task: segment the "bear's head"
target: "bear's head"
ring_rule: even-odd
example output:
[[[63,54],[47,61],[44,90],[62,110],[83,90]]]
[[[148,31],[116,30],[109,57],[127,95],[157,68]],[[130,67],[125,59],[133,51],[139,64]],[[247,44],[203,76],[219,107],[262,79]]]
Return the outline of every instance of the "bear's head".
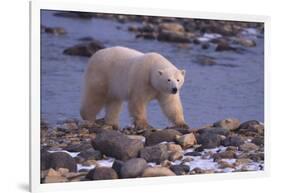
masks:
[[[177,94],[182,86],[184,82],[185,76],[185,70],[180,70],[173,68],[166,68],[164,69],[160,69],[156,71],[158,72],[154,72],[152,79],[152,86],[157,90],[160,92],[168,94]]]

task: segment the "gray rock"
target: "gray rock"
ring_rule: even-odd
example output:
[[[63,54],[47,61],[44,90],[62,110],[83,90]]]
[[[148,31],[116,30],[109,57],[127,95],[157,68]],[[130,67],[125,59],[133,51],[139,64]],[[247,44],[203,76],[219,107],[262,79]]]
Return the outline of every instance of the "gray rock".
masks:
[[[253,143],[244,143],[246,144],[242,144],[239,148],[239,150],[246,152],[255,151],[256,151],[260,148],[258,146]]]
[[[144,159],[148,162],[155,162],[159,164],[160,162],[168,159],[169,157],[168,149],[166,144],[159,144],[152,146],[148,146],[144,148],[140,151],[140,157]]]
[[[153,132],[146,137],[146,145],[149,146],[157,144],[165,141],[168,142],[175,142],[177,137],[182,135],[181,133],[173,129],[164,129],[159,131]]]
[[[118,176],[115,170],[111,168],[105,167],[97,167],[99,168],[95,168],[91,170],[90,170],[86,176],[87,179],[92,180],[103,180],[118,179]]]
[[[242,137],[236,136],[230,136],[228,137],[222,141],[222,145],[225,146],[233,146],[238,147],[244,143],[244,141],[240,138]]]
[[[62,152],[55,152],[50,154],[48,159],[49,163],[49,168],[52,168],[56,170],[60,168],[65,168],[69,169],[70,172],[76,172],[77,170],[77,166],[74,158],[69,155],[68,153]]]
[[[264,146],[264,137],[262,136],[258,136],[252,139],[252,143],[253,143],[259,146]]]
[[[70,55],[82,56],[89,57],[93,55],[96,52],[101,49],[105,48],[106,47],[99,42],[97,41],[92,41],[90,42],[80,43],[71,47],[68,48],[63,51],[63,54]]]
[[[143,171],[147,166],[147,163],[145,159],[141,158],[133,158],[125,162],[121,169],[121,177],[124,178],[135,178],[141,176],[141,175]]]
[[[96,137],[92,142],[93,147],[97,150],[101,151],[103,154],[114,157],[114,158],[125,161],[126,160],[137,157],[137,156],[139,152],[143,147],[143,143],[139,140],[133,139],[128,138],[127,136],[116,131],[106,131],[108,132],[103,132],[96,135]]]
[[[198,136],[197,139],[198,144],[201,144],[203,149],[207,148],[205,149],[214,148],[220,146],[221,142],[221,137],[217,134],[210,132],[204,132]]]
[[[86,160],[98,160],[102,159],[102,156],[100,151],[95,150],[92,148],[90,149],[85,150],[78,154],[78,156],[82,157]]]
[[[121,177],[121,168],[123,167],[124,163],[123,161],[119,160],[114,160],[112,167],[117,173],[119,177],[120,175]]]
[[[177,175],[183,175],[187,174],[190,170],[190,167],[187,165],[172,165],[171,167],[170,165],[170,170],[172,171]]]
[[[237,130],[235,129],[239,128],[240,124],[240,121],[237,119],[232,118],[228,118],[228,119],[221,120],[214,123],[214,127],[219,127],[230,130]]]
[[[259,122],[255,120],[252,120],[244,122],[243,123],[239,125],[241,126],[237,129],[239,130],[243,130],[247,129],[247,128],[255,125],[259,125]]]
[[[227,159],[232,159],[237,158],[237,156],[235,152],[236,151],[227,151],[223,152],[220,152],[213,155],[214,160]]]
[[[212,133],[218,135],[229,136],[230,132],[228,129],[217,127],[211,127],[209,128],[205,128],[198,130],[199,135],[200,134],[208,132],[208,133]]]

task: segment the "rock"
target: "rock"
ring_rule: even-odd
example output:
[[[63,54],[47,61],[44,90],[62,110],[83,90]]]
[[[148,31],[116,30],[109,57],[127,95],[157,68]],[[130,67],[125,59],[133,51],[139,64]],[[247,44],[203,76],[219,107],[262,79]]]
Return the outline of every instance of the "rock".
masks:
[[[201,147],[205,149],[215,148],[216,147],[220,146],[221,142],[221,137],[217,134],[210,132],[205,132],[201,134],[197,137],[197,142],[202,145]]]
[[[170,170],[172,171],[177,175],[183,175],[188,174],[189,170],[190,172],[190,167],[187,165],[172,165],[171,167],[170,165]]]
[[[248,157],[252,160],[256,162],[258,162],[262,160],[263,162],[264,158],[264,153],[252,153],[251,155],[250,153]]]
[[[171,152],[182,152],[183,151],[180,145],[175,144],[171,143],[168,143],[167,145],[166,143],[168,151]]]
[[[249,47],[255,47],[256,46],[256,42],[254,40],[250,39],[242,38],[238,38],[238,43],[242,45],[242,46]]]
[[[208,43],[203,43],[201,46],[202,49],[208,49],[210,46],[210,44]]]
[[[187,43],[191,42],[191,39],[183,32],[174,32],[166,31],[163,31],[159,32],[157,39],[160,41],[174,42],[181,43]]]
[[[154,32],[140,32],[142,33],[138,33],[136,36],[136,38],[152,39],[156,39],[158,34]]]
[[[126,160],[137,157],[137,156],[139,152],[143,147],[143,143],[139,140],[133,139],[128,138],[127,136],[116,131],[106,131],[108,132],[103,132],[96,135],[96,137],[92,142],[93,147],[97,150],[101,151],[103,154],[114,157],[114,158],[125,161]]]
[[[142,158],[133,158],[125,162],[121,169],[121,177],[124,178],[135,178],[141,176],[141,175],[143,171],[147,166],[147,161]]]
[[[112,167],[117,173],[119,177],[120,175],[121,177],[121,168],[123,167],[124,163],[123,161],[119,160],[114,160]]]
[[[175,176],[176,174],[169,169],[165,167],[157,167],[151,168],[153,167],[150,167],[146,168],[143,172],[142,177],[151,177],[166,176]]]
[[[253,143],[246,143],[241,145],[240,144],[239,150],[247,152],[252,151],[256,151],[260,148],[258,146]]]
[[[167,147],[169,155],[169,156],[168,160],[173,161],[181,159],[183,156],[183,151],[180,145],[174,144],[169,143],[168,145],[167,143]]]
[[[170,154],[169,152],[169,156],[168,160],[173,161],[179,160],[183,158],[183,153],[181,152],[171,152]]]
[[[78,154],[78,156],[82,157],[86,160],[98,160],[102,159],[102,156],[100,151],[95,150],[91,148],[92,149],[88,149],[83,151]]]
[[[80,152],[88,149],[92,149],[92,145],[89,143],[84,143],[80,144],[72,144],[64,148],[64,150],[71,152]]]
[[[44,27],[43,30],[43,32],[58,36],[61,35],[65,35],[67,33],[65,29],[61,27]]]
[[[60,176],[46,176],[45,180],[44,178],[44,183],[58,183],[67,182],[68,181],[66,177]]]
[[[243,124],[242,123],[238,129],[238,132],[241,134],[248,136],[255,136],[264,135],[264,125],[262,125],[257,121],[254,120],[245,122]]]
[[[203,55],[199,55],[196,57],[196,61],[195,62],[202,65],[211,66],[217,64],[217,63],[214,57],[207,56]]]
[[[138,31],[147,33],[151,33],[155,31],[155,26],[153,24],[149,23],[142,26],[143,27],[138,28]]]
[[[163,31],[176,32],[183,32],[185,31],[183,26],[181,24],[177,23],[162,23],[158,26],[159,30],[159,31]]]
[[[199,156],[203,155],[199,152],[193,151],[195,152],[188,152],[183,155],[187,156]]]
[[[63,54],[70,55],[82,56],[89,57],[93,55],[96,52],[101,49],[103,49],[106,47],[99,42],[97,41],[90,41],[92,42],[80,43],[78,44],[68,48],[63,51]]]
[[[165,160],[169,158],[169,156],[168,149],[166,144],[159,144],[152,146],[148,146],[144,148],[140,151],[140,157],[144,159],[148,162],[155,162],[159,164],[160,162]]]
[[[177,141],[182,147],[183,148],[185,149],[191,147],[197,143],[197,141],[195,135],[192,133],[188,134],[186,134],[177,138]]]
[[[229,136],[230,132],[228,129],[226,129],[218,127],[209,127],[211,128],[206,128],[200,129],[197,131],[199,134],[208,133],[212,133],[218,135],[227,136],[225,137]]]
[[[83,41],[88,42],[95,41],[94,38],[90,37],[91,36],[87,36],[85,37],[79,38],[78,41]]]
[[[68,171],[75,172],[77,171],[77,167],[76,164],[75,159],[71,157],[68,153],[62,152],[55,152],[50,154],[48,160],[49,164],[49,168],[52,168],[56,170],[60,168],[66,168],[70,170]]]
[[[95,15],[96,14],[91,12],[87,12],[71,11],[60,11],[62,12],[58,12],[54,13],[54,16],[65,17],[75,18],[86,19],[90,19],[94,17]]]
[[[128,31],[133,32],[138,32],[139,30],[138,26],[134,25],[132,25],[128,27]]]
[[[127,135],[128,138],[132,139],[139,140],[144,143],[145,143],[146,139],[144,136],[138,135]]]
[[[215,50],[216,51],[236,51],[237,49],[231,46],[230,46],[228,42],[224,40],[220,41],[219,41]]]
[[[214,127],[219,127],[230,130],[234,130],[238,129],[240,125],[240,121],[237,119],[232,118],[228,118],[228,119],[221,120],[214,123]]]
[[[99,167],[95,168],[89,171],[87,175],[86,176],[87,179],[92,180],[103,180],[118,179],[118,176],[114,169],[106,167]]]
[[[226,159],[232,159],[237,158],[237,156],[235,152],[236,151],[227,151],[223,152],[220,152],[213,155],[214,160],[217,161],[215,160]]]
[[[223,169],[228,168],[235,168],[234,164],[230,163],[226,161],[221,160],[217,163],[221,166],[219,168]]]
[[[257,125],[261,124],[257,121],[255,120],[249,120],[251,121],[242,122],[244,123],[240,124],[240,128],[239,126],[238,130],[244,130],[249,129],[247,128]]]
[[[222,141],[222,145],[225,146],[233,146],[238,147],[244,143],[244,142],[241,138],[240,136],[230,136],[228,137]]]
[[[159,131],[153,132],[146,137],[146,143],[144,143],[148,146],[154,145],[165,141],[168,142],[175,142],[177,137],[182,135],[181,133],[175,130],[171,129],[164,129]]]
[[[51,169],[48,170],[46,176],[52,177],[54,176],[58,177],[56,176],[61,176],[61,173],[51,168]]]
[[[50,168],[50,164],[49,159],[51,153],[48,152],[48,151],[41,149],[40,154],[40,169],[41,171],[46,170]]]
[[[262,136],[258,136],[254,138],[253,138],[251,142],[259,146],[264,146],[264,137]]]

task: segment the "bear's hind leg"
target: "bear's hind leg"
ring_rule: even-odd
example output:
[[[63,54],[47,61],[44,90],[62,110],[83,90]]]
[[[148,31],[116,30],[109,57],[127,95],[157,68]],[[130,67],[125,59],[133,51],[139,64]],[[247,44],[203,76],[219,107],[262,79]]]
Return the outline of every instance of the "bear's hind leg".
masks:
[[[119,127],[119,116],[122,106],[122,101],[116,100],[112,100],[114,101],[109,101],[106,103],[105,118],[105,122],[107,125],[111,125],[113,128],[114,129],[118,129]]]

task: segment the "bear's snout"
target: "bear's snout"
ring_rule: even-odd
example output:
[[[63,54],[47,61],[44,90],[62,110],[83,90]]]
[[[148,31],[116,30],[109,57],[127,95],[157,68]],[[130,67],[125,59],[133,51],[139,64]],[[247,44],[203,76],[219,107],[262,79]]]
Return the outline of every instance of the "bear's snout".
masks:
[[[176,94],[178,90],[175,86],[172,90],[172,93],[175,94]]]

